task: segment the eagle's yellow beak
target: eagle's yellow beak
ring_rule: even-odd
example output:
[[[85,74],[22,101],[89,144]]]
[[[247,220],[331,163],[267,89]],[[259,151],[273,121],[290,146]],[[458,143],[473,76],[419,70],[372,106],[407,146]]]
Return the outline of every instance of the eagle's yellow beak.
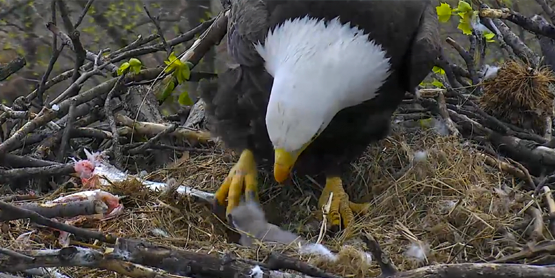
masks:
[[[288,178],[292,168],[295,163],[297,159],[297,155],[289,153],[283,149],[276,149],[275,152],[274,175],[275,180],[279,183],[283,182]]]

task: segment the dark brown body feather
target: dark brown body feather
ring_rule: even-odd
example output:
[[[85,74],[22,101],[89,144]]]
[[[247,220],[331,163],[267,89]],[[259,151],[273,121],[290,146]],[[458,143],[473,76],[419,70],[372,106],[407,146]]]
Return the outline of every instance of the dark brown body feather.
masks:
[[[253,44],[259,41],[264,42],[268,30],[287,19],[308,15],[319,18],[331,19],[339,16],[342,23],[350,22],[370,33],[370,37],[386,49],[392,65],[392,74],[380,90],[378,97],[364,103],[340,111],[324,131],[300,156],[294,169],[309,174],[336,173],[360,155],[370,143],[384,138],[388,134],[392,114],[400,103],[406,91],[411,91],[427,76],[434,64],[440,50],[438,24],[433,6],[429,0],[315,1],[304,0],[296,1],[258,0],[231,0],[231,12],[228,30],[228,51],[239,66],[220,74],[217,84],[203,84],[202,97],[207,104],[207,114],[214,133],[222,138],[228,147],[240,151],[247,148],[253,151],[259,164],[273,163],[273,147],[266,130],[265,115],[273,80],[272,76],[265,71],[264,62],[254,49]]]

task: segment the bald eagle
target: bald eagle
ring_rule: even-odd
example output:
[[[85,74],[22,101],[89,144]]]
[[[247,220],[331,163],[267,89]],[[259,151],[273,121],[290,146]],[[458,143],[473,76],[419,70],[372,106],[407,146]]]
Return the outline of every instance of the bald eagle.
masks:
[[[267,161],[272,162],[275,180],[281,184],[288,179],[292,170],[311,175],[325,174],[326,183],[318,203],[319,209],[327,203],[331,192],[333,196],[328,218],[334,228],[348,227],[355,213],[365,212],[369,205],[351,202],[344,190],[341,175],[352,160],[361,155],[369,144],[388,136],[392,114],[401,102],[406,91],[413,91],[431,70],[440,52],[438,22],[431,0],[227,0],[230,8],[227,37],[228,52],[237,65],[219,75],[217,84],[205,84],[201,91],[212,132],[223,140],[226,145],[241,154],[239,159],[215,194],[216,206],[226,210],[228,216],[242,199],[258,201],[257,167]]]

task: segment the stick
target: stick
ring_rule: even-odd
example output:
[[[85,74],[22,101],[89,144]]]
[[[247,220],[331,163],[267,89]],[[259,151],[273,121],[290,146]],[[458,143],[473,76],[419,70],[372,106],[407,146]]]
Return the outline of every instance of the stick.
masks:
[[[27,210],[22,208],[16,207],[7,203],[0,201],[0,209],[4,210],[8,213],[16,214],[20,218],[29,218],[33,222],[41,225],[50,227],[55,229],[64,231],[82,237],[95,239],[103,242],[112,243],[116,243],[116,237],[109,235],[105,235],[101,233],[87,230],[75,227],[65,224],[58,222],[53,221],[33,211]]]
[[[451,134],[459,138],[460,134],[460,133],[456,126],[450,117],[448,112],[447,110],[445,98],[443,92],[439,91],[437,96],[437,100],[440,113],[445,122],[445,123]]]
[[[106,212],[107,206],[102,201],[96,200],[85,200],[83,201],[77,201],[65,203],[44,204],[36,203],[24,203],[17,206],[22,209],[32,211],[46,218],[57,218],[55,217],[69,218],[83,215],[102,214]],[[21,218],[21,214],[9,213],[6,211],[0,211],[0,222],[15,220]]]

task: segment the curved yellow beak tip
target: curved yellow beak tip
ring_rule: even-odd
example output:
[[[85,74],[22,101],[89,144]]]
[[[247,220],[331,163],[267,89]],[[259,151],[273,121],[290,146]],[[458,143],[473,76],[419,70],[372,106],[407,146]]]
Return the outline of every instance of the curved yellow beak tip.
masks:
[[[274,167],[274,176],[275,180],[279,183],[283,183],[289,176],[289,169],[280,165],[275,164]]]
[[[296,158],[290,153],[282,149],[275,149],[274,178],[279,183],[284,182],[289,177],[290,171],[295,162]]]

